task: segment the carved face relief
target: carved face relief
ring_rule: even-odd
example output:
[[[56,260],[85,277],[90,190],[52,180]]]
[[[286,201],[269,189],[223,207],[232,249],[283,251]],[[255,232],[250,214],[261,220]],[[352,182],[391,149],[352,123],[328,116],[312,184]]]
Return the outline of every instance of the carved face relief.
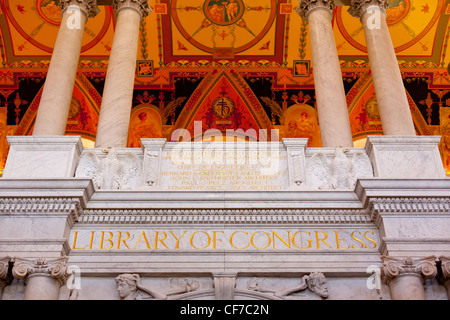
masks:
[[[327,298],[328,296],[328,292],[327,281],[324,275],[320,273],[316,274],[311,274],[308,279],[307,284],[308,282],[308,288],[313,292],[323,298]]]
[[[132,300],[136,299],[137,290],[135,282],[134,284],[133,284],[124,279],[116,279],[118,293],[120,298],[126,300]]]

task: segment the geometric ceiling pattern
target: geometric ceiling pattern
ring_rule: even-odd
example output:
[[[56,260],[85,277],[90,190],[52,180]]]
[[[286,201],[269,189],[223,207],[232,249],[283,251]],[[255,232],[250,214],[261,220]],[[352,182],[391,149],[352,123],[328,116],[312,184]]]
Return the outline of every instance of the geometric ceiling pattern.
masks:
[[[129,146],[135,145],[139,137],[169,137],[175,129],[184,128],[192,131],[194,121],[203,121],[203,129],[279,129],[281,137],[308,137],[310,146],[320,146],[320,124],[317,117],[308,23],[296,13],[298,0],[149,0],[153,12],[140,23],[135,86],[130,125]],[[444,163],[450,169],[450,80],[449,72],[450,0],[391,0],[387,15],[388,26],[398,59],[417,133],[423,135],[444,135],[441,149]],[[0,156],[3,160],[7,151],[6,134],[28,135],[32,133],[34,121],[60,22],[61,12],[55,0],[2,0],[0,10]],[[378,111],[362,25],[359,20],[348,14],[348,1],[337,2],[332,22],[342,73],[353,137],[356,144],[367,136],[383,133]],[[108,0],[99,1],[100,14],[89,19],[85,27],[79,66],[66,133],[81,135],[86,143],[94,141],[107,67],[115,29],[115,14]],[[218,111],[217,106],[225,104],[234,111],[229,114]],[[224,2],[233,4],[225,11]]]

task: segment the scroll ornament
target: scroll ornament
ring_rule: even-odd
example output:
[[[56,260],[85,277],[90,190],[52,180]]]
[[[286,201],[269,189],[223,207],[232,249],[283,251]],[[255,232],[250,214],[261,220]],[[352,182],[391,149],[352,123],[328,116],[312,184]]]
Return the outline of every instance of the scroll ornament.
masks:
[[[40,275],[51,276],[60,282],[61,286],[65,284],[68,276],[66,264],[67,264],[68,257],[57,258],[59,259],[48,260],[44,258],[30,259],[14,258],[14,265],[12,271],[13,277],[16,279],[23,279],[26,281],[28,277],[33,276]]]
[[[426,279],[431,279],[437,276],[436,258],[435,256],[431,256],[418,260],[414,260],[409,257],[405,259],[398,259],[386,256],[382,256],[383,263],[383,267],[381,271],[381,275],[383,279],[387,282],[394,279],[399,276],[409,275],[420,276],[423,282]]]

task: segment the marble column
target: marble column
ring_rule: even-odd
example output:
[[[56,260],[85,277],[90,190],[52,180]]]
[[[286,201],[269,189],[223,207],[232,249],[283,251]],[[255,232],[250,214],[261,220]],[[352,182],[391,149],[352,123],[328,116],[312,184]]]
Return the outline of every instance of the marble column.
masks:
[[[34,136],[55,136],[64,135],[71,103],[75,80],[78,67],[84,29],[85,24],[88,18],[96,16],[99,10],[96,4],[97,0],[61,0],[59,5],[62,10],[62,19],[52,55],[43,90],[33,132]]]
[[[409,136],[416,135],[412,117],[396,55],[386,21],[386,15],[385,11],[389,6],[388,0],[352,0],[349,12],[354,17],[360,18],[364,29],[367,48],[380,115],[382,123],[384,135]]]
[[[49,260],[41,258],[35,259],[27,259],[15,258],[14,265],[12,271],[14,278],[24,280],[26,285],[24,300],[58,300],[59,296],[60,287],[65,284],[68,276],[66,267],[67,257],[63,257],[57,259]]]
[[[439,259],[441,263],[440,272],[440,282],[446,287],[447,291],[448,298],[450,301],[450,257],[441,256]]]
[[[99,148],[107,148],[111,147],[120,148],[125,148],[127,143],[129,124],[131,112],[134,86],[140,21],[152,12],[147,0],[113,0],[113,8],[116,9],[117,15],[115,31],[107,72],[101,106],[95,146]]]
[[[299,0],[299,5],[297,11],[300,16],[308,20],[310,33],[313,71],[318,113],[322,142],[323,147],[335,147],[340,146],[353,147],[353,143],[346,99],[339,59],[335,42],[332,25],[333,12],[335,5],[333,0]]]
[[[0,300],[2,297],[3,293],[3,289],[9,284],[11,279],[9,271],[9,264],[11,259],[8,257],[2,257],[4,258],[0,258]]]
[[[434,256],[427,257],[422,259],[414,260],[410,258],[402,259],[398,259],[386,256],[382,256],[383,266],[381,273],[382,279],[389,285],[392,300],[425,300],[424,280],[431,279],[437,275],[436,260]]]

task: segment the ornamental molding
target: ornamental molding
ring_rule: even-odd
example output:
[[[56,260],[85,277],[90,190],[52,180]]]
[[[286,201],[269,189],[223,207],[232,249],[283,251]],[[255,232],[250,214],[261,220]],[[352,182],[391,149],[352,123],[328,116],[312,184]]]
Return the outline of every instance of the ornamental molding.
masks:
[[[59,6],[63,11],[63,12],[70,6],[77,6],[88,18],[92,18],[96,16],[100,11],[97,5],[97,0],[60,0],[59,5]]]
[[[341,210],[331,209],[307,210],[295,209],[278,210],[274,209],[255,209],[251,210],[237,209],[221,209],[175,210],[159,209],[149,210],[121,210],[117,209],[105,210],[84,210],[83,214],[79,216],[78,223],[83,224],[145,224],[149,223],[154,224],[190,224],[194,223],[203,224],[239,224],[243,223],[248,224],[370,224],[371,220],[365,210],[359,209]]]
[[[450,211],[450,197],[444,197],[435,198],[427,197],[413,197],[383,198],[372,198],[369,200],[369,204],[367,208],[367,213],[374,221],[380,218],[380,215],[391,214],[444,214],[448,215]]]
[[[69,215],[73,221],[76,221],[83,210],[81,204],[80,199],[74,198],[0,198],[0,213],[13,214],[36,214],[38,215],[43,214],[47,215],[52,214],[58,214]]]
[[[331,15],[333,11],[336,7],[334,0],[299,0],[299,5],[297,8],[296,12],[303,18],[307,18],[310,13],[314,10],[319,8],[322,9],[327,9]]]
[[[359,18],[361,18],[366,12],[369,7],[373,7],[374,6],[379,8],[383,12],[388,9],[390,5],[388,1],[386,0],[352,0],[350,10],[349,8],[348,13],[354,17]]]
[[[148,0],[113,0],[112,3],[112,7],[118,12],[123,9],[132,9],[137,11],[141,16],[141,18],[145,18],[146,17],[151,13],[153,9],[149,5]]]
[[[384,280],[388,282],[394,279],[399,276],[416,276],[420,277],[424,282],[426,278],[427,279],[431,279],[435,278],[438,272],[436,264],[436,256],[431,256],[416,260],[409,257],[404,259],[400,259],[394,258],[387,256],[382,256],[383,266],[381,270],[381,275]]]
[[[12,269],[12,274],[15,279],[22,279],[26,281],[31,277],[36,276],[48,276],[53,278],[59,281],[60,285],[65,285],[67,279],[70,275],[67,271],[67,263],[68,257],[63,257],[51,260],[43,258],[34,259],[30,259],[14,258],[14,265]]]

